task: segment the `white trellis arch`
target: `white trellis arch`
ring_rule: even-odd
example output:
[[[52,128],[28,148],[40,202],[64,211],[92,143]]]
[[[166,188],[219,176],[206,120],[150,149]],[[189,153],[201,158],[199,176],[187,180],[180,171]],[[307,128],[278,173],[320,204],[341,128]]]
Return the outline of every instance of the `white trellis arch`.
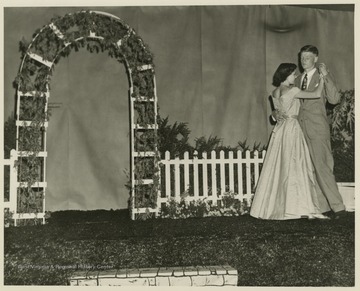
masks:
[[[157,200],[159,188],[159,176],[158,165],[159,157],[157,149],[157,101],[155,72],[151,54],[148,48],[134,30],[117,17],[107,13],[95,11],[82,11],[74,14],[70,14],[54,19],[35,34],[29,45],[23,45],[23,56],[18,76],[16,80],[17,88],[16,122],[17,132],[16,152],[18,173],[16,182],[17,194],[10,203],[14,208],[9,210],[14,213],[15,223],[29,219],[40,218],[44,222],[46,187],[46,160],[47,156],[46,141],[46,134],[49,120],[48,103],[50,92],[49,86],[52,71],[55,65],[61,58],[80,46],[85,47],[91,52],[102,50],[107,50],[110,56],[115,58],[125,65],[129,81],[130,117],[130,151],[131,193],[129,206],[133,220],[142,215],[157,214],[158,210]]]

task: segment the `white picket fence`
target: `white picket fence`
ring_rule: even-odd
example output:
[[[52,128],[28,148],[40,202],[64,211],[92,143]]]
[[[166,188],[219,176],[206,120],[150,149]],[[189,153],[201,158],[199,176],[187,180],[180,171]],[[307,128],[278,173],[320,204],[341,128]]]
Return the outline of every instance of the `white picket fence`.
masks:
[[[171,198],[179,202],[183,197],[187,202],[202,199],[212,201],[214,205],[222,200],[223,195],[230,192],[236,195],[233,196],[243,202],[245,199],[250,207],[256,184],[258,180],[261,169],[266,152],[248,151],[243,152],[239,151],[225,153],[224,151],[207,153],[201,153],[201,157],[196,151],[191,155],[186,151],[182,157],[170,158],[170,152],[165,152],[165,158],[160,160],[160,186],[156,209],[139,208],[137,213],[145,213],[148,211],[158,215],[162,205],[168,203]],[[10,171],[9,192],[9,200],[4,202],[4,208],[12,212],[15,224],[22,219],[31,219],[36,218],[45,221],[44,212],[40,213],[17,213],[17,188],[21,185],[17,180],[17,171],[15,164],[18,157],[16,151],[12,149],[10,159],[5,159],[3,164]],[[340,192],[343,197],[346,207],[348,211],[354,211],[354,183],[338,183]]]
[[[212,201],[214,206],[220,200],[225,193],[233,193],[239,201],[247,200],[249,206],[259,175],[261,166],[266,152],[250,151],[243,152],[239,151],[225,153],[224,151],[207,153],[201,153],[201,157],[196,151],[191,154],[186,151],[182,157],[170,158],[170,152],[165,152],[165,158],[160,161],[160,188],[158,194],[157,205],[157,209],[140,208],[136,209],[136,213],[140,213],[153,212],[156,216],[159,214],[162,204],[168,203],[171,198],[180,201],[182,197],[186,196],[185,200],[189,201],[203,199]],[[9,201],[4,202],[4,208],[12,212],[15,224],[16,226],[19,219],[31,219],[36,218],[44,220],[44,212],[35,214],[33,213],[17,213],[17,189],[20,183],[17,180],[17,170],[15,166],[15,162],[18,158],[16,150],[12,150],[10,159],[4,160],[4,165],[10,166],[10,174]]]
[[[209,154],[205,152],[200,155],[195,151],[191,159],[189,153],[185,152],[183,157],[170,158],[170,152],[165,152],[165,159],[161,159],[161,187],[160,194],[158,198],[158,207],[172,199],[180,201],[182,197],[186,196],[185,200],[188,201],[201,199],[210,200],[214,203],[222,199],[223,194],[231,192],[235,194],[235,198],[239,199],[240,201],[247,200],[249,206],[257,182],[266,151],[261,152],[239,151],[226,153],[223,151],[218,152],[213,151]]]

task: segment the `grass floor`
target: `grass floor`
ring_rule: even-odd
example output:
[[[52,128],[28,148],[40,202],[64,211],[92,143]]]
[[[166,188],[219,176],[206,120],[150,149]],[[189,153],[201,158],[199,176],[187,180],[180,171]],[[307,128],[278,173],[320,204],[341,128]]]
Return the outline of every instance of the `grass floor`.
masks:
[[[238,270],[238,286],[355,286],[355,240],[354,235],[355,213],[349,213],[344,219],[325,221],[315,220],[267,221],[254,219],[248,215],[237,217],[215,217],[172,220],[168,219],[152,219],[144,221],[130,221],[127,211],[68,211],[54,212],[46,225],[15,227],[5,228],[5,258],[4,281],[5,285],[66,285],[68,277],[78,269],[97,268],[140,268],[145,267],[211,265],[229,264]]]

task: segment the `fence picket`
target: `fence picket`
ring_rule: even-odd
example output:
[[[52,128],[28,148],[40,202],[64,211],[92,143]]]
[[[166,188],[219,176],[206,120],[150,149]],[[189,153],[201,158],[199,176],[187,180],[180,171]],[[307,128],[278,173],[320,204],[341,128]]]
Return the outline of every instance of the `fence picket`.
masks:
[[[176,157],[175,159],[174,168],[174,172],[175,178],[174,176],[175,182],[175,199],[178,201],[180,201],[181,196],[180,195],[180,161],[179,157]]]
[[[253,161],[254,165],[254,186],[256,187],[257,182],[259,177],[259,153],[256,149],[254,152],[254,157]]]
[[[230,151],[229,154],[229,160],[228,158],[229,164],[228,162],[229,168],[229,190],[230,192],[234,192],[235,191],[234,186],[234,157],[233,151]]]
[[[171,180],[170,163],[169,164],[170,158],[170,152],[168,151],[166,151],[165,156],[165,163],[164,161],[165,167],[165,190],[167,194],[166,196],[170,197],[171,195],[171,184],[170,186]]]
[[[196,151],[194,151],[193,163],[194,173],[194,198],[197,199],[198,199],[199,195],[199,183],[198,166],[198,158],[197,156],[198,152]]]
[[[211,162],[212,160],[211,166],[212,184],[212,199],[214,203],[217,199],[217,192],[216,175],[216,162],[215,164],[216,158],[216,152],[213,150],[211,153]]]
[[[184,188],[186,192],[188,190],[190,186],[189,181],[189,163],[184,163],[184,184],[185,182]],[[185,152],[184,155],[184,161],[190,160],[189,159],[189,152]]]
[[[242,161],[242,153],[239,149],[237,152],[237,166],[238,172],[237,170],[238,188],[238,193],[240,196],[242,200],[243,197],[243,178]]]
[[[246,157],[245,155],[246,161],[245,159],[246,171],[246,198],[249,199],[249,195],[251,194],[251,160],[250,151],[246,151]]]
[[[207,166],[207,153],[205,152],[202,153],[202,157],[203,163],[202,162],[203,178],[203,196],[207,197],[208,195],[208,183]]]
[[[225,169],[225,157],[223,149],[221,152],[220,150],[220,179],[221,189],[221,193],[222,195],[225,191],[226,192]]]

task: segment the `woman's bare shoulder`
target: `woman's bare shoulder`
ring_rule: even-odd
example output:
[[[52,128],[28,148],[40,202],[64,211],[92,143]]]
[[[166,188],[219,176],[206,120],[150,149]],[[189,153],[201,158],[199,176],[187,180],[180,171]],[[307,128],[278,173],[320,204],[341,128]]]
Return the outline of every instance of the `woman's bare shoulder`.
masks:
[[[279,98],[281,96],[280,87],[277,87],[277,88],[273,90],[272,95],[273,98]]]

